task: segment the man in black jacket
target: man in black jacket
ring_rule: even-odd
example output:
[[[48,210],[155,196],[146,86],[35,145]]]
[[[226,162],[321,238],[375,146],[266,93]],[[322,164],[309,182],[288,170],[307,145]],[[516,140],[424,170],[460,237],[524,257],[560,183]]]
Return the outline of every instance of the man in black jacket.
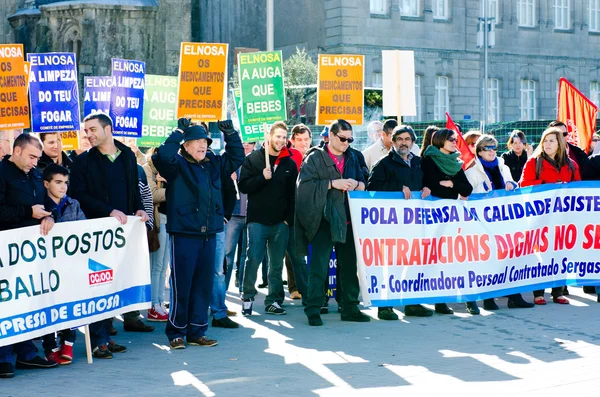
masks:
[[[43,151],[42,156],[39,161],[37,167],[41,172],[50,164],[54,163],[63,166],[69,170],[72,164],[72,160],[66,153],[62,151],[62,138],[60,133],[43,133],[39,135],[43,145]]]
[[[242,193],[248,194],[247,220],[248,226],[248,249],[242,289],[243,315],[247,316],[252,314],[252,303],[257,292],[255,287],[258,267],[267,250],[269,259],[268,280],[269,292],[265,299],[265,314],[285,315],[286,311],[280,307],[284,299],[282,276],[283,261],[288,241],[289,229],[293,224],[295,201],[295,184],[298,172],[296,164],[292,159],[286,146],[287,140],[287,125],[283,122],[275,122],[270,129],[268,142],[265,142],[265,148],[255,151],[246,157],[241,169],[239,188]],[[265,150],[268,149],[269,167],[266,166]]]
[[[401,125],[394,128],[392,135],[392,148],[389,153],[375,164],[367,185],[367,191],[381,191],[402,192],[405,199],[410,199],[413,191],[421,191],[421,197],[424,198],[430,195],[430,189],[422,186],[423,176],[420,157],[413,154],[411,150],[416,140],[416,135],[411,127],[406,125]],[[432,311],[420,305],[405,305],[405,315],[425,317],[433,315]],[[379,307],[378,312],[378,318],[384,320],[397,320],[398,318],[391,307]]]
[[[0,163],[0,231],[36,225],[41,225],[41,234],[46,235],[55,224],[50,212],[45,210],[44,205],[46,194],[43,183],[42,177],[35,167],[42,153],[42,145],[38,138],[28,134],[21,134],[15,140],[12,155],[6,155]],[[0,347],[0,378],[10,378],[14,376],[12,362],[13,351],[17,356],[17,368],[48,368],[58,365],[53,361],[48,361],[36,355],[36,348],[30,340]]]
[[[94,219],[106,217],[114,217],[122,224],[127,223],[127,216],[131,215],[140,216],[143,223],[150,219],[144,210],[138,185],[138,169],[134,154],[128,147],[113,139],[112,120],[106,115],[102,113],[87,115],[84,120],[86,133],[92,147],[89,151],[83,153],[76,158],[71,169],[71,196],[79,202],[88,219]],[[109,333],[110,325],[110,318],[90,325],[93,353],[96,358],[112,358],[112,353],[123,352],[127,349],[111,340]],[[139,318],[139,311],[124,313],[124,327],[126,331],[143,332],[151,332],[154,328],[143,323]]]

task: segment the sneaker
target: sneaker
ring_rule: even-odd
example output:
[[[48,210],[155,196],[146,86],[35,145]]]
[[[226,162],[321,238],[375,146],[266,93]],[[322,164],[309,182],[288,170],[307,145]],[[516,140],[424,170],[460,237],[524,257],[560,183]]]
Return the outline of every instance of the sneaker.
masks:
[[[406,305],[405,308],[404,312],[405,316],[425,317],[429,317],[433,315],[433,311],[423,306],[418,304],[419,305]]]
[[[186,348],[184,340],[181,338],[176,338],[170,341],[170,347],[175,350],[184,349]]]
[[[39,356],[35,356],[35,357],[29,360],[18,360],[17,358],[16,365],[16,369],[43,369],[56,367],[58,365],[57,362],[48,360],[43,358]]]
[[[72,361],[73,359],[73,349],[72,345],[69,345],[65,343],[61,346],[60,353],[60,357],[66,360]]]
[[[123,353],[127,351],[127,349],[125,346],[119,345],[113,341],[110,341],[107,347],[111,353]]]
[[[165,322],[168,320],[168,316],[166,313],[162,313],[158,311],[153,308],[148,309],[147,318],[148,321],[159,322]]]
[[[207,338],[206,336],[202,336],[202,337],[196,339],[192,339],[188,338],[187,341],[188,345],[197,346],[208,347],[212,347],[217,345],[219,343],[215,340],[212,340]]]
[[[242,315],[244,316],[248,316],[252,315],[252,310],[253,302],[249,299],[242,299]]]
[[[394,312],[392,307],[379,307],[378,310],[378,318],[381,320],[397,320],[399,319],[398,315]]]
[[[267,306],[266,305],[265,312],[266,314],[281,315],[285,315],[286,311],[276,302],[275,302],[271,304]]]
[[[358,309],[348,314],[341,314],[341,320],[343,321],[360,322],[370,322],[371,318],[368,316],[364,314],[359,310]]]
[[[73,363],[71,362],[73,361],[62,358],[59,350],[56,350],[46,355],[47,360],[55,362],[60,365],[67,365]]]
[[[12,364],[9,362],[1,362],[0,365],[0,378],[13,378],[14,376],[14,370]]]
[[[298,300],[302,299],[302,295],[297,291],[293,291],[290,295],[290,298],[293,300]]]
[[[234,328],[239,328],[239,324],[238,323],[233,321],[227,317],[222,317],[224,318],[218,319],[213,318],[212,322],[212,326],[214,327],[229,328],[233,329]]]
[[[112,359],[113,357],[112,353],[111,352],[107,347],[106,345],[100,345],[95,348],[92,350],[93,357],[100,359]]]

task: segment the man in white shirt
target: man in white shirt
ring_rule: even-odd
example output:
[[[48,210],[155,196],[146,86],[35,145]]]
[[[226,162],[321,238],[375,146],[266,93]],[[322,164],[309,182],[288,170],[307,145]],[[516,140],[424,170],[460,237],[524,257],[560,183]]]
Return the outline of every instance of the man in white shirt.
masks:
[[[365,158],[367,167],[371,170],[373,167],[380,159],[388,154],[393,145],[392,138],[392,133],[394,129],[398,124],[396,120],[392,119],[388,119],[383,124],[383,128],[381,132],[380,137],[375,143],[367,148],[362,152]],[[414,143],[410,151],[415,155],[419,155],[420,149],[418,145]]]

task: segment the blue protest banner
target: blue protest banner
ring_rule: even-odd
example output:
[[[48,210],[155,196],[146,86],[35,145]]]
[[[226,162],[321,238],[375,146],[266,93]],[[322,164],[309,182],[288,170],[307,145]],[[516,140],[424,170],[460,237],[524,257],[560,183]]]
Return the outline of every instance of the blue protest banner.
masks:
[[[88,116],[88,115],[102,112],[108,115],[109,114],[110,104],[111,90],[113,79],[110,77],[105,76],[101,77],[97,77],[87,76],[84,81],[84,117]]]
[[[29,85],[32,123],[31,124],[32,131],[38,133],[80,130],[80,112],[75,53],[46,53],[40,54],[32,53],[27,55],[27,59],[31,64],[30,81]]]
[[[142,134],[143,104],[144,100],[145,78],[145,62],[119,59],[112,58],[112,72],[113,84],[111,89],[111,93],[109,114],[112,119],[114,124],[113,133],[116,136],[134,137],[141,138]]]

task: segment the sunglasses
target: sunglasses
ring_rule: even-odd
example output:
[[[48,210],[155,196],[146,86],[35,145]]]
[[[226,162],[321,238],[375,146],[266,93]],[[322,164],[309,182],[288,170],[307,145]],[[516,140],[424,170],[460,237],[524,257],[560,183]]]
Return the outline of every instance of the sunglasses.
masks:
[[[452,142],[457,142],[457,138],[451,137],[450,136],[447,140],[447,141]]]
[[[563,137],[567,137],[568,136],[568,132],[563,132]]]
[[[497,151],[497,146],[486,146],[482,149],[487,152],[488,151]]]
[[[592,142],[597,142],[600,140],[598,139],[592,139]]]
[[[351,144],[352,143],[354,142],[354,138],[353,137],[349,137],[349,138],[337,135],[335,136],[343,143],[347,142]]]

